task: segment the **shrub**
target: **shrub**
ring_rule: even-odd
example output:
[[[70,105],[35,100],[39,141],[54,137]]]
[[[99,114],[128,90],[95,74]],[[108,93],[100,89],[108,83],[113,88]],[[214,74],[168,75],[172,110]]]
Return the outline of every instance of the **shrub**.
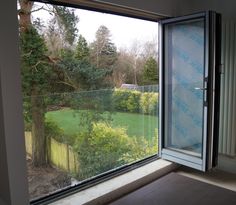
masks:
[[[140,107],[139,103],[140,103],[141,92],[137,91],[130,91],[130,94],[127,100],[127,110],[130,112],[134,113],[138,113],[140,111]]]
[[[79,158],[80,169],[77,177],[81,180],[85,179],[109,170],[122,164],[121,158],[122,154],[127,152],[129,149],[129,145],[126,143],[130,140],[126,133],[125,129],[121,128],[112,128],[105,123],[94,123],[91,133],[87,132],[81,132],[77,137],[75,149],[78,152]]]
[[[126,111],[124,112],[128,111],[126,103],[128,98],[129,94],[127,91],[120,89],[115,89],[113,95],[113,104],[115,108],[116,111]]]
[[[115,89],[113,95],[113,102],[115,110],[116,111],[128,112],[137,113],[141,113],[155,115],[158,113],[158,93],[152,92],[143,92],[131,90],[119,89]]]
[[[134,113],[138,113],[140,109],[139,108],[139,103],[141,95],[141,92],[137,91],[120,89],[115,89],[114,93],[113,94],[113,103],[116,111],[130,112]]]
[[[60,128],[55,122],[50,120],[51,119],[47,119],[45,122],[45,134],[48,139],[52,138],[56,140],[61,143],[70,144],[70,145],[74,144],[75,138],[74,140],[75,136],[66,136],[63,129]]]
[[[147,93],[142,93],[140,100],[140,106],[142,110],[142,111],[144,114],[155,115],[158,113],[158,94],[156,93],[149,92],[151,93],[145,92]]]
[[[80,168],[77,176],[79,180],[83,180],[88,178],[102,173],[128,163],[136,161],[156,153],[156,147],[148,142],[144,137],[129,137],[126,132],[126,129],[122,128],[113,128],[109,125],[105,123],[97,123],[93,124],[93,128],[91,133],[85,132],[79,134],[77,138],[75,149],[78,152]]]

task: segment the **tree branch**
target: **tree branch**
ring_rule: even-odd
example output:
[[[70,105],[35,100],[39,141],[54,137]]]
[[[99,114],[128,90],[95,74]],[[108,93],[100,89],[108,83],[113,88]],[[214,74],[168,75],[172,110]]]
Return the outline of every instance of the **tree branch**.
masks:
[[[22,57],[29,57],[31,55],[32,51],[32,49],[30,52],[22,54]]]
[[[77,87],[72,84],[69,83],[64,81],[59,81],[56,83],[64,84],[69,86],[75,89],[77,89]]]
[[[78,88],[73,81],[69,76],[67,73],[68,72],[64,72],[64,73],[66,77],[69,82],[66,84],[71,85],[71,87],[75,88],[73,89],[78,89]]]
[[[31,66],[37,71],[38,71],[37,68],[38,65],[40,64],[47,63],[44,61],[38,61],[35,65]]]
[[[31,11],[30,13],[36,12],[41,10],[45,8],[43,6],[39,8]]]

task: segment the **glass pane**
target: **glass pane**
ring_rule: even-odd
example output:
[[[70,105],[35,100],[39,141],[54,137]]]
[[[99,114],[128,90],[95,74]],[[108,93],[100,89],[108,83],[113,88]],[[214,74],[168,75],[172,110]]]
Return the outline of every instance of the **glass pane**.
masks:
[[[157,23],[125,17],[78,9],[28,1],[20,1],[19,9],[27,12],[19,12],[20,37],[21,43],[21,57],[22,89],[24,98],[25,135],[26,145],[30,199],[36,199],[81,183],[109,171],[125,166],[156,154],[158,150],[158,75],[157,42],[158,36]]]
[[[204,19],[199,19],[181,23],[166,25],[165,29],[165,69],[165,113],[167,113],[165,125],[165,147],[166,147],[196,156],[201,156],[202,150],[203,122],[203,108],[204,86]]]

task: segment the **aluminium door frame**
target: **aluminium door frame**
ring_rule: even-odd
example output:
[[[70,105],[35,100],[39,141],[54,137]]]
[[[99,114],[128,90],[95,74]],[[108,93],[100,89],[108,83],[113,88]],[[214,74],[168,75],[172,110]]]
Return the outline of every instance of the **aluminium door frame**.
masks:
[[[220,56],[219,52],[216,51],[216,41],[220,39],[216,32],[216,22],[220,21],[220,16],[214,12],[210,11],[195,14],[161,20],[159,25],[159,74],[160,78],[159,82],[159,157],[194,168],[199,170],[206,171],[216,165],[216,159],[218,147],[218,121],[219,117],[217,112],[219,107],[219,86],[216,85],[219,81],[218,73],[219,69],[218,64],[221,62],[215,58]],[[203,118],[204,116],[203,125],[203,131],[202,135],[203,137],[202,158],[196,157],[179,152],[170,150],[170,149],[164,147],[165,127],[165,75],[164,71],[165,63],[165,45],[164,47],[165,39],[165,25],[189,21],[202,18],[204,21],[204,84],[204,88],[208,88],[203,94],[204,98],[203,107]],[[218,45],[218,51],[221,49]]]

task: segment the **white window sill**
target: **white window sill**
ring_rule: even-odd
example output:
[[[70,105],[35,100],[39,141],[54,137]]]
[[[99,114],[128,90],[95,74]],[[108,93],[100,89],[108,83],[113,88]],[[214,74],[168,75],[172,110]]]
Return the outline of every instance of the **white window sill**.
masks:
[[[177,165],[173,163],[160,159],[155,161],[147,164],[131,171],[96,185],[85,190],[83,190],[77,193],[59,200],[50,204],[51,205],[80,205],[85,204],[89,205],[100,204],[104,204],[120,197],[156,179],[160,177],[177,168]]]

